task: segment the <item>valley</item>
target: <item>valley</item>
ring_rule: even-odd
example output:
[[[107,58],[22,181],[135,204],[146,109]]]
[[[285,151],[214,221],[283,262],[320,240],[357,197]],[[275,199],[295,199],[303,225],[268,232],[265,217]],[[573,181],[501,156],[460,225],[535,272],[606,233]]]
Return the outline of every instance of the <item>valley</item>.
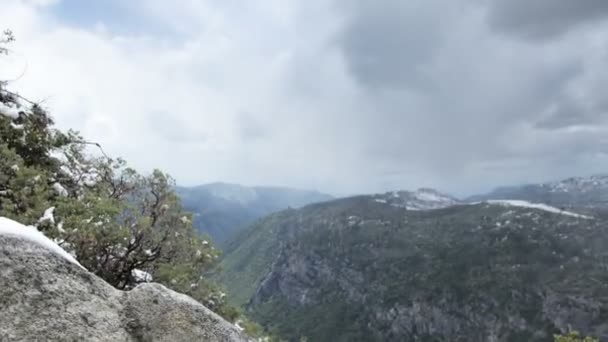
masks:
[[[340,199],[282,211],[260,219],[230,242],[228,251],[221,263],[223,270],[217,281],[228,289],[234,304],[245,308],[248,314],[278,336],[293,340],[305,337],[312,341],[551,341],[554,335],[573,329],[605,339],[608,334],[608,226],[602,216],[604,205],[601,188],[584,186],[568,188],[561,193],[550,192],[560,196],[560,208],[537,202],[538,198],[511,190],[510,200],[494,199],[489,195],[462,200],[428,189],[411,192],[404,191]]]

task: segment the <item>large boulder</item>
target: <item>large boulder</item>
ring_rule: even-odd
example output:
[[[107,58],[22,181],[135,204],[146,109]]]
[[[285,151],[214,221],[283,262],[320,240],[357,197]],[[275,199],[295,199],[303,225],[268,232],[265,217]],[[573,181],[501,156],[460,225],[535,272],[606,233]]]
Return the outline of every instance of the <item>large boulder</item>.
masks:
[[[174,292],[159,284],[143,284],[128,292],[117,290],[56,251],[25,236],[2,234],[0,228],[0,341],[219,341],[247,341],[235,327],[190,297]]]

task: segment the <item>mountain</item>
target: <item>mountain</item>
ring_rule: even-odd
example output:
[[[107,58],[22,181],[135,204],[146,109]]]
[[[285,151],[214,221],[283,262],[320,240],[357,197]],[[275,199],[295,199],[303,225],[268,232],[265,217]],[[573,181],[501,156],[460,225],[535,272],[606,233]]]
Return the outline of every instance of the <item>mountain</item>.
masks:
[[[553,334],[571,329],[608,340],[608,226],[603,219],[526,201],[501,200],[470,204],[456,203],[445,208],[421,210],[420,198],[446,204],[450,201],[432,191],[422,191],[347,198],[279,212],[259,220],[235,239],[231,250],[222,261],[224,273],[219,280],[233,294],[235,303],[246,307],[251,317],[291,341],[305,336],[311,341],[497,341],[552,341]]]
[[[236,184],[220,183],[214,183],[195,187],[180,187],[176,189],[185,209],[194,213],[194,226],[201,232],[208,233],[217,245],[224,247],[227,240],[233,237],[238,231],[259,218],[274,212],[289,208],[297,208],[312,203],[330,200],[332,196],[315,191],[301,190],[277,187],[248,187]]]
[[[481,201],[491,199],[514,199],[525,200],[537,203],[543,203],[558,207],[576,208],[583,210],[603,209],[608,208],[608,175],[596,175],[587,177],[574,177],[558,181],[538,184],[530,184],[521,186],[501,187],[487,194],[472,196],[467,201]]]
[[[401,207],[410,210],[420,210],[439,209],[462,203],[461,201],[449,195],[441,193],[433,189],[425,188],[421,188],[416,191],[400,191],[390,192],[373,196],[374,201],[381,203],[386,203],[397,207]]]

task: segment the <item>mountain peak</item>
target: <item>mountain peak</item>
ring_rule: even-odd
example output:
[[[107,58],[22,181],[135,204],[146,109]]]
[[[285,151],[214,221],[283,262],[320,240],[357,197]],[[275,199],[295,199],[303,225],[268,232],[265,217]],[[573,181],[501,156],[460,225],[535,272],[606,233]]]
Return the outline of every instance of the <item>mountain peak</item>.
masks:
[[[380,203],[385,203],[397,207],[401,207],[410,210],[422,210],[439,209],[462,203],[460,201],[452,196],[443,193],[431,188],[420,188],[415,191],[395,191],[373,196],[374,201]]]
[[[583,193],[596,190],[599,188],[604,188],[608,187],[608,174],[599,174],[586,177],[572,177],[559,181],[544,183],[539,186],[547,189],[551,192],[570,192],[574,191]]]

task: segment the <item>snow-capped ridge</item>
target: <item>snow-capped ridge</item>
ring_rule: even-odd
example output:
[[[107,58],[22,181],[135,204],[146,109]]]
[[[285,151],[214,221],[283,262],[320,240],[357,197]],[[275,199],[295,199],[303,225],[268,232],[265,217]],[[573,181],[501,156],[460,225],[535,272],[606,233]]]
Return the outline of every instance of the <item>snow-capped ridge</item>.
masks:
[[[584,193],[595,190],[599,188],[608,188],[608,175],[604,174],[600,174],[598,175],[594,175],[587,177],[573,177],[569,178],[559,181],[551,182],[540,184],[541,187],[546,189],[550,192],[562,192],[566,193],[571,192],[577,192]]]
[[[380,203],[385,203],[396,207],[400,207],[409,210],[423,210],[440,209],[459,204],[461,203],[459,200],[451,196],[429,188],[420,188],[415,191],[395,191],[383,194],[373,196],[374,201]]]
[[[510,206],[526,208],[536,209],[558,214],[579,218],[586,219],[593,219],[593,217],[580,214],[559,209],[545,204],[539,203],[532,203],[527,201],[521,200],[488,200],[480,203],[485,203],[506,206]],[[477,204],[480,202],[472,203],[473,204]]]

